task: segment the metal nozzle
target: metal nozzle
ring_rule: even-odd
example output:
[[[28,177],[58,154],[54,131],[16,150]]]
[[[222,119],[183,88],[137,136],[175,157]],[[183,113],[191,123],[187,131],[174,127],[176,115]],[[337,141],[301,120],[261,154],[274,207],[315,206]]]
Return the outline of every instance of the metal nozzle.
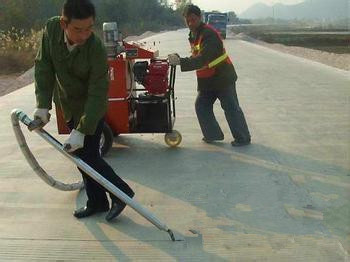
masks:
[[[172,230],[168,229],[167,231],[170,236],[172,241],[176,241],[173,233]]]

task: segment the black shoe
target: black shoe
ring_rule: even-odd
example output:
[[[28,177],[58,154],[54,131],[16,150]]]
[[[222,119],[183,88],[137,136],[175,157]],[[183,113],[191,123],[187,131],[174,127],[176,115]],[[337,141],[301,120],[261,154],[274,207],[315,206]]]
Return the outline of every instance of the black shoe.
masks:
[[[209,144],[214,142],[217,141],[221,141],[225,138],[223,137],[222,137],[214,139],[209,139],[204,137],[203,136],[202,141],[204,141],[204,142]]]
[[[105,216],[106,221],[110,222],[110,221],[118,216],[119,216],[126,206],[126,204],[120,200],[118,199],[114,201],[112,201],[112,205],[110,210],[106,217]],[[128,196],[131,198],[133,198],[134,194],[134,192],[133,192]]]
[[[249,145],[251,142],[251,140],[242,141],[236,140],[235,140],[231,142],[231,145],[235,147],[239,147]]]
[[[73,215],[78,219],[90,216],[96,213],[103,212],[105,212],[109,210],[109,207],[101,208],[94,208],[86,206],[83,207],[74,211]]]

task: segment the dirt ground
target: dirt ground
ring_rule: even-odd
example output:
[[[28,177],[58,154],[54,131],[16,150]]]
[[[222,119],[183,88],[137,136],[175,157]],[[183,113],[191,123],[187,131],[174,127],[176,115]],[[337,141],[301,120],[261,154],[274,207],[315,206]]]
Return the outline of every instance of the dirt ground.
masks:
[[[249,37],[243,34],[235,35],[235,38],[251,42],[282,52],[305,58],[311,60],[344,70],[350,71],[350,54],[337,54],[320,51],[306,48],[291,46],[287,46],[279,44],[272,44],[256,40]],[[22,74],[0,75],[0,97],[14,91],[29,84],[33,82],[34,76],[33,72],[34,72],[33,68]],[[133,36],[126,38],[126,41],[137,41],[146,37],[153,35],[155,33],[147,31],[143,34],[139,36]]]
[[[22,74],[18,73],[19,74],[4,75],[0,75],[0,96],[6,95],[7,94],[27,85],[32,83],[34,78],[34,68],[31,68],[26,72]]]

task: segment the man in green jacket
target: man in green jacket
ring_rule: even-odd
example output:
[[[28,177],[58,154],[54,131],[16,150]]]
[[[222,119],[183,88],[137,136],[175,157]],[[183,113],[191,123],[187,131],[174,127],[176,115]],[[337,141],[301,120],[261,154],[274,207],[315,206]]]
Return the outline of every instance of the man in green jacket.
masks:
[[[52,107],[52,99],[62,109],[65,121],[71,130],[69,137],[64,143],[64,147],[67,151],[75,154],[130,197],[134,197],[134,192],[113,170],[101,157],[99,151],[99,145],[108,101],[107,95],[109,83],[108,76],[108,67],[106,51],[102,42],[93,32],[95,17],[95,6],[88,0],[66,0],[63,7],[62,16],[49,19],[44,30],[40,49],[35,60],[35,81],[36,109],[34,113],[34,118],[39,118],[45,125],[49,120],[49,111]],[[121,200],[109,192],[112,203],[110,208],[105,189],[81,170],[88,199],[86,206],[75,211],[74,216],[78,218],[86,217],[98,212],[104,212],[109,210],[105,220],[109,221],[119,215],[126,206]]]
[[[181,58],[176,54],[169,54],[169,64],[181,66],[181,71],[189,71],[196,70],[198,86],[198,93],[195,106],[197,116],[203,135],[203,141],[210,143],[215,141],[224,139],[224,135],[213,113],[213,105],[218,98],[219,100],[234,139],[231,143],[232,146],[244,146],[250,144],[251,138],[243,112],[239,105],[235,84],[237,77],[235,70],[230,58],[226,52],[220,35],[215,29],[201,21],[201,11],[198,6],[190,4],[185,7],[183,15],[190,30],[189,37],[189,41],[191,45],[192,53],[192,57]]]

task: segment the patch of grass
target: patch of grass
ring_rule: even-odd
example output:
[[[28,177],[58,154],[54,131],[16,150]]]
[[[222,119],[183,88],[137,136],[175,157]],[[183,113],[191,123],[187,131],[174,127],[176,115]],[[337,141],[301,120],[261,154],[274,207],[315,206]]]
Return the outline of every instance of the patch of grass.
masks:
[[[42,31],[36,31],[32,30],[27,33],[23,30],[19,30],[13,27],[11,30],[4,32],[0,32],[0,74],[8,74],[22,72],[32,67],[34,63],[34,59],[36,55],[39,45],[42,33]]]

